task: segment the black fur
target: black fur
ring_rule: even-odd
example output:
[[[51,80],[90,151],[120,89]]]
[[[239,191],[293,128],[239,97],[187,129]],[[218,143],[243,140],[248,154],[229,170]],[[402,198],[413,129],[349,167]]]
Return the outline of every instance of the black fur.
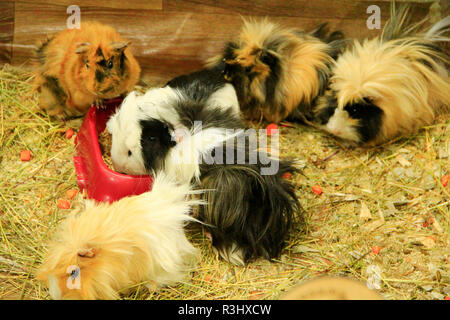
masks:
[[[368,99],[363,100],[353,104],[349,104],[344,107],[344,110],[348,112],[351,118],[359,120],[359,125],[357,129],[360,135],[361,142],[368,142],[373,139],[379,134],[382,122],[382,118],[385,113],[379,107],[374,104]]]
[[[206,227],[212,234],[214,246],[221,252],[228,252],[234,244],[242,251],[244,263],[260,257],[271,259],[279,256],[292,229],[301,218],[301,207],[295,194],[293,185],[282,177],[285,172],[295,173],[297,169],[293,167],[291,162],[270,159],[278,164],[278,171],[271,175],[261,175],[262,168],[272,166],[273,162],[266,164],[269,159],[260,157],[258,153],[250,147],[249,138],[247,138],[244,148],[245,159],[241,159],[242,164],[226,164],[226,152],[224,152],[222,164],[210,162],[216,154],[214,148],[209,155],[205,155],[200,166],[201,175],[199,188],[209,190],[201,196],[209,203],[199,208],[198,219],[211,226]],[[181,83],[169,82],[170,87],[187,88],[187,95],[182,90],[183,101],[173,106],[178,113],[180,122],[188,128],[192,128],[194,121],[202,121],[203,129],[214,127],[234,129],[245,128],[239,118],[226,108],[212,108],[207,106],[198,100],[199,96],[206,97],[204,94],[192,95],[190,86],[185,86],[183,79],[177,79]],[[170,125],[155,119],[141,121],[142,132],[141,141],[143,156],[146,168],[149,172],[162,168],[170,150],[175,145],[170,136]],[[236,158],[232,163],[237,163],[238,143],[230,144],[224,143],[221,148],[230,148]],[[256,163],[251,162],[250,151],[257,153]]]
[[[96,55],[100,57],[104,57],[101,47],[98,47],[97,52],[96,50]]]
[[[42,43],[40,45],[37,49],[36,52],[36,57],[40,64],[45,64],[47,59],[45,52],[46,47],[50,44],[53,39],[53,37],[49,37]]]
[[[322,125],[325,125],[329,120],[334,113],[337,107],[337,100],[336,96],[333,92],[332,94],[326,94],[323,96],[317,98],[315,103],[316,103],[320,100],[321,103],[326,105],[327,106],[321,109],[320,110],[320,111],[315,113],[314,117],[314,121]]]
[[[169,129],[173,129],[172,125],[156,119],[150,119],[148,120],[141,120],[140,125],[142,130],[141,137],[142,154],[146,170],[150,172],[153,170],[157,170],[161,169],[165,158],[169,152],[171,148],[175,146],[176,142],[172,140],[172,137]]]
[[[106,76],[105,73],[100,70],[97,69],[95,72],[95,78],[98,83],[104,82],[102,81],[104,80]]]
[[[244,125],[239,117],[235,114],[233,110],[229,108],[205,108],[204,104],[197,102],[185,100],[174,106],[179,116],[180,122],[185,126],[190,129],[194,126],[194,121],[201,121],[203,130],[204,129],[216,127],[233,129],[244,128]]]
[[[265,81],[266,97],[266,102],[271,104],[274,100],[275,96],[275,91],[280,79],[281,73],[282,72],[280,63],[279,58],[271,54],[270,52],[264,51],[260,57],[262,63],[266,64],[270,69],[270,73]]]
[[[234,243],[242,251],[244,264],[259,257],[270,259],[279,257],[293,228],[301,221],[301,207],[296,197],[293,186],[281,176],[287,172],[293,173],[297,171],[288,161],[279,161],[279,171],[274,175],[261,175],[260,171],[263,166],[259,160],[257,164],[231,164],[201,165],[201,188],[209,191],[204,196],[208,203],[200,208],[198,218],[202,221],[215,227],[206,227],[212,236],[214,246],[221,252],[230,252]]]
[[[126,57],[124,52],[122,51],[120,55],[119,62],[119,67],[120,75],[123,75],[125,71],[125,63]]]
[[[212,94],[221,88],[227,83],[223,76],[223,71],[226,64],[222,63],[212,68],[206,68],[190,74],[179,76],[169,81],[166,85],[179,90],[189,98],[198,102],[205,101]]]
[[[239,64],[226,64],[224,70],[224,75],[233,86],[237,92],[238,100],[243,103],[240,108],[248,109],[252,109],[251,97],[247,97],[247,93],[251,92],[250,87],[251,83],[258,74],[253,71],[252,67],[244,68]],[[268,49],[262,49],[258,52],[260,55],[259,60],[271,69],[269,75],[265,80],[265,102],[270,105],[274,102],[275,92],[281,76],[282,71],[279,58],[269,52],[269,50],[276,50],[279,43],[274,42],[267,45]],[[232,50],[233,46],[229,44],[224,51],[224,60],[231,60],[235,58]],[[259,103],[255,103],[255,108],[258,108]]]
[[[234,50],[239,48],[239,47],[236,43],[232,42],[228,42],[225,47],[223,54],[223,59],[228,60],[234,60],[236,57]]]
[[[45,86],[50,90],[51,90],[59,102],[60,101],[64,101],[67,99],[67,95],[63,88],[61,87],[57,78],[55,77],[49,76],[45,76],[46,81],[44,85]]]

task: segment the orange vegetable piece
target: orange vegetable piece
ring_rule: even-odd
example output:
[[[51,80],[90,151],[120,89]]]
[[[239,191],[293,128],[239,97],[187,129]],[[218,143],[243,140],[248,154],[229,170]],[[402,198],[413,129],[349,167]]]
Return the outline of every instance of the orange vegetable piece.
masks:
[[[30,161],[31,157],[31,151],[29,150],[23,150],[22,152],[21,150],[20,157],[21,161]]]
[[[59,201],[58,199],[57,207],[61,209],[69,209],[70,207],[70,203],[69,201],[64,199],[60,199]]]
[[[312,191],[318,195],[321,195],[323,192],[322,188],[318,185],[316,185],[312,187]]]

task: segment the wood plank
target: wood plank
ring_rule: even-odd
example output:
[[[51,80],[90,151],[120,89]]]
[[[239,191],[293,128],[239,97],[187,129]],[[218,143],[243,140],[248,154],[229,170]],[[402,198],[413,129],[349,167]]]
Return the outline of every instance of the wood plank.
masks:
[[[125,10],[130,9],[155,10],[162,10],[163,4],[163,0],[134,0],[130,1],[118,0],[94,0],[96,1],[88,0],[20,0],[20,2],[25,3],[40,5],[58,5],[62,6],[67,7],[71,5],[78,5],[83,13],[83,9],[86,7],[108,8],[117,9],[121,9]]]
[[[14,31],[14,1],[2,1],[0,4],[0,64],[7,63],[11,63],[12,53],[12,47]]]
[[[147,10],[122,10],[107,8],[87,7],[82,10],[82,19],[90,20],[94,19],[114,26],[126,38],[132,41],[131,47],[143,70],[143,77],[153,81],[166,81],[174,76],[200,68],[205,60],[221,51],[226,41],[232,39],[239,31],[242,22],[240,17],[237,13],[225,14],[187,11]],[[16,12],[15,43],[13,54],[13,63],[18,64],[29,61],[36,39],[43,39],[46,33],[53,33],[65,28],[67,16],[64,6],[49,4],[33,4],[26,1],[16,1]],[[343,30],[347,37],[356,38],[372,37],[377,35],[381,30],[369,30],[366,26],[366,14],[359,18],[348,19],[334,18],[289,17],[279,16],[272,13],[271,19],[284,25],[310,30],[324,21],[328,21],[331,30]],[[33,16],[33,25],[29,24],[29,16]],[[382,25],[386,22],[382,18]],[[37,14],[44,11],[46,14]]]
[[[363,19],[368,17],[366,11],[369,5],[376,5],[380,6],[382,17],[384,14],[389,15],[390,9],[390,0],[341,0],[337,1],[323,0],[254,0],[250,1],[232,0],[164,0],[163,11],[178,11],[217,14],[237,14],[257,16],[280,16],[310,18],[315,18],[320,17],[324,19],[332,18],[349,19]],[[432,0],[413,1],[406,0],[421,10],[428,12],[428,8]]]

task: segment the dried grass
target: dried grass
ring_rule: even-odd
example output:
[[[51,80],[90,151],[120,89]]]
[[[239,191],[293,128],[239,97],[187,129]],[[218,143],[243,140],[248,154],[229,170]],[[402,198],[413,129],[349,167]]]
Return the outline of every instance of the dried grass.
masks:
[[[369,266],[377,265],[381,269],[382,279],[380,293],[385,299],[442,299],[450,294],[449,251],[449,189],[441,185],[440,178],[449,172],[450,135],[448,114],[411,137],[399,139],[376,148],[348,148],[318,130],[302,126],[282,127],[280,139],[281,155],[300,159],[304,165],[303,172],[292,177],[297,189],[297,194],[307,213],[307,234],[293,236],[281,258],[275,262],[257,261],[245,267],[232,266],[218,259],[203,231],[195,227],[189,230],[190,239],[201,251],[199,264],[191,278],[177,286],[150,291],[142,284],[136,285],[133,293],[126,299],[276,299],[287,290],[300,282],[323,275],[344,276],[367,282]],[[53,121],[38,110],[36,96],[31,90],[30,75],[18,69],[5,66],[0,72],[0,238],[0,299],[49,299],[46,288],[34,278],[34,272],[42,259],[46,243],[58,224],[70,211],[56,208],[58,199],[64,198],[67,190],[77,188],[76,177],[72,159],[74,152],[73,138],[67,140],[63,134],[69,126],[76,130],[80,127],[82,119],[65,122]],[[31,150],[33,158],[28,162],[20,162],[20,150]],[[311,187],[317,184],[323,188],[323,194],[319,196],[311,191]],[[360,218],[361,208],[367,206],[371,219]],[[82,207],[81,200],[71,200],[72,208]],[[374,246],[382,247],[378,254],[371,253]]]

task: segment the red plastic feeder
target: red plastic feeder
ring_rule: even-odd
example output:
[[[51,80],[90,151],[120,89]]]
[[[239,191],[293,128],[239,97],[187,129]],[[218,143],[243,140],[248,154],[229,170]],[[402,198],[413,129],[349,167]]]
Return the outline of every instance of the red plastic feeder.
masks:
[[[114,99],[105,102],[106,108],[102,109],[92,106],[88,112],[78,133],[75,139],[76,149],[77,155],[73,157],[76,171],[78,184],[81,191],[86,190],[88,198],[94,199],[101,202],[112,202],[131,195],[138,195],[144,192],[151,190],[153,178],[147,175],[135,176],[122,174],[109,169],[103,160],[98,139],[99,134],[105,130],[107,121],[121,103],[123,99]]]

